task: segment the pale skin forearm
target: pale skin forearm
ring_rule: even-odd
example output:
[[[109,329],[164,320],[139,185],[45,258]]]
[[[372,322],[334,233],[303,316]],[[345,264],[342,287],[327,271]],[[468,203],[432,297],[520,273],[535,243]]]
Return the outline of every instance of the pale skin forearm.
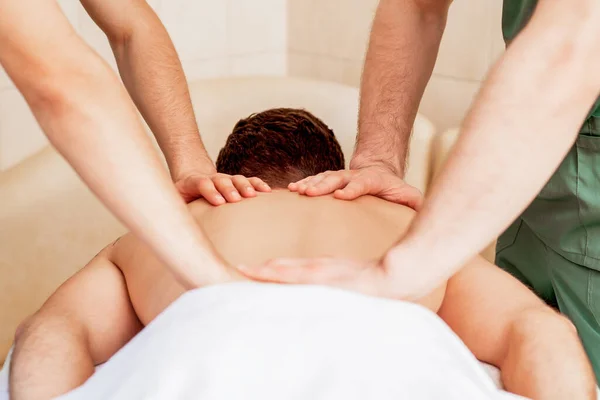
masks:
[[[57,150],[65,157],[91,189],[118,218],[149,245],[187,287],[195,287],[223,274],[216,257],[170,181],[150,143],[138,118],[134,107],[116,76],[105,63],[82,42],[72,29],[56,3],[37,0],[16,2],[0,0],[0,7],[4,11],[0,20],[0,62],[23,94],[43,130]]]
[[[121,77],[130,95],[154,134],[168,163],[171,174],[174,178],[187,171],[192,170],[212,175],[216,170],[206,151],[200,136],[193,109],[186,79],[179,58],[172,42],[165,28],[151,7],[143,0],[130,1],[125,4],[120,1],[81,0],[87,11],[107,35],[116,58]]]
[[[462,133],[444,169],[430,190],[422,209],[400,245],[389,254],[390,262],[401,257],[423,260],[420,277],[423,288],[435,286],[438,281],[446,279],[504,230],[535,196],[550,177],[572,145],[583,122],[600,89],[599,24],[599,7],[595,1],[582,0],[575,6],[569,3],[546,0],[540,3],[531,23],[513,43],[488,77],[462,127]]]
[[[189,213],[162,166],[147,137],[131,103],[115,76],[106,75],[104,79],[98,78],[103,74],[99,73],[92,77],[82,76],[91,80],[78,86],[73,75],[69,79],[74,86],[68,93],[69,98],[63,105],[64,109],[58,112],[48,112],[42,107],[32,106],[34,113],[53,144],[73,166],[94,192],[137,236],[143,239],[174,272],[187,287],[195,287],[210,281],[211,267],[218,263],[210,250],[211,246]],[[94,104],[89,102],[94,97]]]
[[[424,90],[433,70],[446,20],[449,1],[444,0],[432,5],[416,0],[381,0],[374,20],[361,83],[361,96],[359,118],[359,130],[354,157],[351,162],[351,168],[359,168],[367,165],[380,164],[390,168],[400,176],[404,175],[406,157],[411,131]]]

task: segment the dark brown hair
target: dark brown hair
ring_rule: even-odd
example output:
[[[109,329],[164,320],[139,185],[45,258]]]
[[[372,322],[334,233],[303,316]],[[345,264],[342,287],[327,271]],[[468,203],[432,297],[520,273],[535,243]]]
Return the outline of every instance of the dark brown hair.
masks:
[[[319,119],[305,110],[286,108],[277,108],[253,114],[237,123],[218,156],[216,164],[218,172],[233,175],[243,175],[247,177],[259,177],[273,188],[285,188],[290,183],[329,170],[339,170],[344,168],[344,157],[340,146],[332,130]]]

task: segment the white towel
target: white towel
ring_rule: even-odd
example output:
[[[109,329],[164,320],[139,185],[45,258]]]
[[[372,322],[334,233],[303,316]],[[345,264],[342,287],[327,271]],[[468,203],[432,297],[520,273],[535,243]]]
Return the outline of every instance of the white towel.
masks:
[[[517,398],[497,389],[479,363],[452,331],[433,313],[422,307],[409,303],[373,298],[335,289],[312,286],[286,286],[251,283],[234,283],[187,292],[112,358],[81,387],[64,396],[61,400],[84,399],[245,399],[277,400],[282,399],[460,399]]]
[[[9,381],[9,374],[8,376],[10,362],[12,353],[12,347],[7,355],[3,365],[2,369],[0,369],[0,400],[8,400],[9,398],[8,392],[9,386],[8,387]]]

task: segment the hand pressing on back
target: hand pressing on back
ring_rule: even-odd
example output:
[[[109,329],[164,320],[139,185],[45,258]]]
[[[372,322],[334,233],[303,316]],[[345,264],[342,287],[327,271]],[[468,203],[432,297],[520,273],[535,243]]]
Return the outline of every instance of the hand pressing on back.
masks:
[[[259,281],[286,284],[309,284],[330,286],[357,292],[371,296],[409,301],[416,301],[431,293],[434,289],[442,284],[448,277],[438,274],[436,270],[420,264],[420,257],[411,255],[412,251],[405,251],[401,249],[392,249],[381,259],[368,262],[348,259],[330,258],[298,259],[274,259],[262,265],[254,266],[236,266],[249,279]]]
[[[227,203],[233,203],[238,202],[245,198],[255,197],[257,192],[271,192],[271,187],[259,178],[255,177],[247,178],[241,175],[232,175],[217,173],[208,174],[197,172],[190,172],[175,179],[175,184],[177,189],[187,203],[200,198],[204,198],[211,204],[215,206],[221,205]]]
[[[383,165],[372,165],[355,169],[335,171],[329,171],[305,178],[288,186],[289,190],[308,196],[320,196],[333,193],[335,198],[346,200],[353,200],[364,195],[371,195],[418,210],[422,203],[423,196],[419,190],[408,184],[391,170]]]

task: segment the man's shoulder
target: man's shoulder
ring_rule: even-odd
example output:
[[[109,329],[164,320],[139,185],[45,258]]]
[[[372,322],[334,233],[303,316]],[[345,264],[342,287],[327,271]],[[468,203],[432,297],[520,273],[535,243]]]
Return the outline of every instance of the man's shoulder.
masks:
[[[353,201],[359,204],[364,210],[394,219],[400,218],[401,220],[412,219],[416,213],[412,208],[373,196],[369,195],[364,195]]]
[[[368,195],[362,196],[354,200],[342,200],[335,198],[333,194],[318,196],[309,196],[303,195],[287,190],[281,189],[266,193],[257,193],[257,197],[247,198],[235,203],[229,203],[215,207],[203,199],[196,200],[188,204],[188,207],[194,216],[198,217],[207,212],[215,210],[226,211],[234,211],[251,209],[258,206],[279,204],[283,205],[290,204],[295,205],[299,204],[306,205],[310,207],[320,207],[324,206],[333,207],[341,207],[362,208],[376,210],[384,210],[388,212],[414,214],[414,210],[408,207],[379,198],[375,196]]]
[[[403,225],[412,219],[415,213],[411,208],[384,200],[373,196],[364,196],[350,201],[337,199],[332,195],[314,197],[302,195],[285,190],[275,190],[269,193],[258,193],[256,197],[244,199],[238,202],[215,206],[201,199],[190,203],[188,207],[195,220],[203,227],[208,235],[219,226],[219,230],[235,225],[239,227],[249,223],[255,224],[259,220],[264,225],[274,224],[279,226],[275,220],[282,219],[295,226],[302,226],[307,220],[328,221],[349,221],[360,217],[376,220],[384,224],[390,223]]]

